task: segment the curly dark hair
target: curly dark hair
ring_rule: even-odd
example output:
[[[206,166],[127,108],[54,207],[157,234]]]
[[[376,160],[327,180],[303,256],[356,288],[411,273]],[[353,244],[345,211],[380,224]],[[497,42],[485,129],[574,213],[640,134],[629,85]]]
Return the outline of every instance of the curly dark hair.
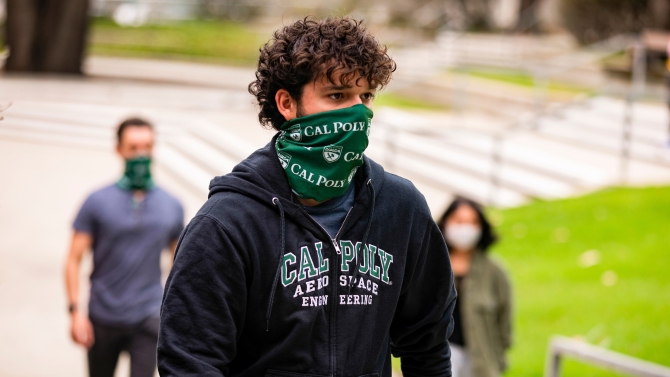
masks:
[[[262,126],[278,130],[286,120],[278,110],[275,100],[275,95],[279,89],[286,89],[295,100],[300,100],[304,86],[310,82],[324,76],[335,85],[346,85],[359,75],[367,80],[373,88],[382,88],[387,85],[397,65],[388,54],[386,46],[380,44],[370,32],[359,21],[349,18],[328,18],[324,20],[317,20],[307,17],[283,28],[275,32],[272,38],[260,48],[260,55],[254,81],[248,87],[249,92],[256,97],[260,110],[258,117]],[[336,72],[340,74],[340,83],[334,83],[333,76]]]

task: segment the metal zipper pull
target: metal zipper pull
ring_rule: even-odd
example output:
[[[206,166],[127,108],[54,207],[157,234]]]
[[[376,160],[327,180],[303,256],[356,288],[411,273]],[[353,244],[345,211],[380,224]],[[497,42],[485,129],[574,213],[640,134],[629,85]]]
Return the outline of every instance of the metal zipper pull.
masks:
[[[333,237],[332,241],[334,246],[336,250],[337,255],[338,254],[341,254],[340,246],[339,246],[337,241]]]

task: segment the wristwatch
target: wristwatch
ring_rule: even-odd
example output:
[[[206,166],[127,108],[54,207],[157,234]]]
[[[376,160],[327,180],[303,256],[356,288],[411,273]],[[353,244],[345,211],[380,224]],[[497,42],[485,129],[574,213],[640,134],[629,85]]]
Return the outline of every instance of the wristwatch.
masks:
[[[68,310],[70,314],[77,310],[77,305],[72,303],[68,306]]]

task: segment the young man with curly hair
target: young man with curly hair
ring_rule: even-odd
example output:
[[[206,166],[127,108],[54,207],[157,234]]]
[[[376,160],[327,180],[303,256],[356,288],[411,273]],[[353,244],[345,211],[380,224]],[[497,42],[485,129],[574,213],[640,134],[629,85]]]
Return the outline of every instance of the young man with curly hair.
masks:
[[[229,174],[211,181],[209,199],[182,235],[164,294],[158,350],[159,372],[164,376],[391,376],[391,354],[400,357],[404,376],[451,376],[448,335],[451,331],[455,292],[447,248],[423,197],[410,182],[387,172],[364,154],[371,130],[372,102],[376,91],[388,83],[396,66],[385,49],[359,22],[345,17],[319,21],[307,18],[285,27],[261,48],[256,78],[248,88],[260,105],[259,122],[278,131],[269,144],[249,156]]]

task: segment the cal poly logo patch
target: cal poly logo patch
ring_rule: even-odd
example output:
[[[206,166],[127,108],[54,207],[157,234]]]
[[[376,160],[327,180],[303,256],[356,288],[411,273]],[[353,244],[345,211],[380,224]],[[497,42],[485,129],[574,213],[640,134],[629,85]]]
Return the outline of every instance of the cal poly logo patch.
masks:
[[[343,148],[342,146],[326,146],[323,151],[323,155],[325,160],[330,163],[337,161],[340,158]]]
[[[302,134],[300,125],[299,124],[292,127],[287,131],[289,131],[289,135],[294,141],[298,142],[301,140],[301,136]]]
[[[277,152],[280,163],[285,170],[289,165],[292,156],[286,153],[282,152]]]

